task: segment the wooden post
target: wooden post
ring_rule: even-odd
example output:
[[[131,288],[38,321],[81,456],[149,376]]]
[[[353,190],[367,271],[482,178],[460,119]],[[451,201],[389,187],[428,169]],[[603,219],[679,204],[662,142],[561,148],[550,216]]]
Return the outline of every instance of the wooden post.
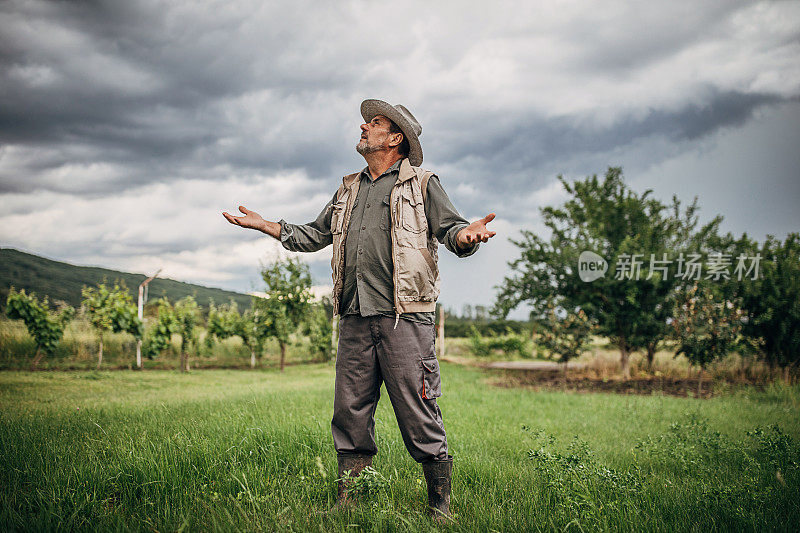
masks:
[[[145,292],[150,281],[156,278],[161,271],[160,268],[156,273],[146,279],[139,285],[138,292],[138,317],[140,321],[143,321],[143,308],[147,298]],[[137,339],[136,358],[136,367],[140,370],[142,367],[142,360],[141,355],[142,343],[142,339]]]
[[[445,313],[444,306],[440,305],[439,321],[438,334],[438,358],[441,360],[445,353]]]

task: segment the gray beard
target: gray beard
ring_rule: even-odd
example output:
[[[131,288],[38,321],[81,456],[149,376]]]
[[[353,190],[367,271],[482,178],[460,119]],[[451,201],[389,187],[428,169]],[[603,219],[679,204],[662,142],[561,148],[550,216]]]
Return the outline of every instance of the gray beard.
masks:
[[[379,150],[380,148],[379,146],[371,145],[365,140],[361,140],[356,147],[357,152],[363,156],[373,153]]]

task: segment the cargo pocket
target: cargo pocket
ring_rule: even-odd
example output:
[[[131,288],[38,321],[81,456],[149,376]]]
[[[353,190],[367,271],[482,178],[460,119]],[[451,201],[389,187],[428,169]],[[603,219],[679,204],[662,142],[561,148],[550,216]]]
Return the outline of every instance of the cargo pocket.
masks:
[[[434,399],[440,397],[442,393],[441,386],[441,381],[438,360],[435,358],[421,360],[423,369],[422,388],[421,395],[423,399]]]

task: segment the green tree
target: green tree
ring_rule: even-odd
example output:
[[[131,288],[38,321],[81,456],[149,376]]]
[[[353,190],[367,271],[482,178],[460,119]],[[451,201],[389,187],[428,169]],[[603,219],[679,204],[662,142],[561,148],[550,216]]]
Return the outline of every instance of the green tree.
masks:
[[[262,298],[253,298],[254,316],[258,315],[257,330],[266,337],[273,337],[278,341],[280,348],[280,370],[284,369],[286,350],[290,335],[296,332],[310,309],[311,293],[311,276],[307,265],[299,260],[290,258],[262,267],[261,275],[266,285],[265,292],[266,296]]]
[[[744,328],[745,334],[753,341],[770,366],[778,365],[784,369],[785,377],[788,381],[791,371],[796,371],[800,363],[800,234],[791,232],[783,243],[770,235],[760,248],[753,248],[749,258],[745,257],[745,270],[754,267],[754,262],[758,262],[759,271],[742,272],[740,281],[738,272],[736,276],[743,307],[748,315]],[[738,256],[734,256],[733,262],[736,267],[739,263]]]
[[[89,318],[90,323],[98,331],[99,341],[98,359],[97,368],[101,367],[103,356],[103,349],[104,333],[111,332],[125,332],[130,333],[138,339],[143,335],[143,326],[137,315],[137,309],[129,292],[117,283],[110,290],[103,281],[95,287],[82,287],[82,306]]]
[[[170,346],[172,335],[180,332],[180,324],[174,308],[166,297],[162,297],[156,302],[157,312],[156,321],[154,325],[148,333],[147,341],[144,350],[148,358],[152,359],[161,353]]]
[[[331,320],[326,311],[326,306],[322,303],[313,303],[303,325],[303,334],[308,336],[312,353],[318,354],[319,358],[324,362],[330,361],[333,357],[335,352],[332,342],[332,338],[333,330]]]
[[[709,285],[695,285],[677,293],[674,316],[671,323],[672,335],[677,342],[676,355],[683,354],[694,366],[699,366],[697,394],[699,398],[702,391],[702,378],[703,372],[709,364],[728,355],[738,346],[744,318],[744,313],[736,302],[725,299],[715,294]]]
[[[178,328],[178,332],[181,336],[180,357],[180,368],[181,372],[185,372],[189,369],[188,360],[190,346],[196,347],[197,343],[196,334],[196,327],[201,319],[200,307],[192,296],[187,296],[177,301],[174,308]]]
[[[536,330],[535,342],[554,358],[562,364],[565,378],[568,362],[588,351],[591,343],[591,337],[594,326],[583,310],[568,310],[549,308],[544,317],[535,320]]]
[[[35,370],[39,362],[44,355],[52,355],[63,334],[65,326],[72,318],[74,314],[74,308],[64,304],[58,312],[50,310],[47,297],[41,302],[32,294],[28,294],[23,290],[16,292],[12,286],[6,301],[6,316],[11,319],[18,319],[23,321],[29,333],[36,343],[37,349],[32,364],[32,370]]]
[[[261,321],[263,313],[254,313],[251,309],[242,314],[238,313],[238,307],[235,301],[231,300],[230,304],[217,307],[212,304],[209,311],[208,324],[208,334],[207,339],[215,337],[221,339],[237,336],[241,338],[250,351],[250,367],[255,369],[257,358],[261,357],[268,327]]]
[[[271,333],[271,317],[256,307],[256,303],[257,297],[253,297],[251,308],[243,313],[238,328],[238,335],[242,338],[245,345],[249,348],[251,356],[251,368],[256,368],[256,358],[261,358],[263,353],[265,344]]]
[[[207,333],[205,339],[205,343],[209,348],[213,346],[215,339],[221,340],[238,335],[239,323],[241,320],[241,316],[238,310],[238,306],[235,301],[231,300],[229,304],[224,304],[217,306],[210,300],[207,322]]]
[[[524,230],[522,240],[511,240],[520,250],[520,257],[509,263],[512,273],[501,284],[493,313],[504,318],[509,311],[524,302],[531,306],[534,318],[545,319],[549,308],[581,309],[597,328],[597,333],[606,337],[619,349],[622,374],[625,379],[630,378],[629,357],[636,350],[649,350],[654,354],[657,344],[666,334],[666,324],[672,308],[670,298],[679,282],[676,262],[662,263],[665,253],[675,254],[705,247],[709,235],[714,235],[721,220],[719,216],[698,230],[696,202],[684,209],[675,197],[670,207],[652,198],[650,189],[639,195],[625,185],[620,168],[609,168],[602,180],[595,176],[569,184],[559,175],[559,180],[570,197],[562,207],[543,207],[540,214],[549,233],[548,239]],[[579,257],[584,250],[594,252],[606,260],[606,274],[590,282],[581,281],[578,272]]]

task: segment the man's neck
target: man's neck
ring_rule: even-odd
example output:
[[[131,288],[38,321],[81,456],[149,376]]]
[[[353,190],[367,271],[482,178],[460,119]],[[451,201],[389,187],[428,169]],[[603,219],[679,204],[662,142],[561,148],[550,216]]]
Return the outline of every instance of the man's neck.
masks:
[[[365,156],[364,156],[368,165],[370,176],[373,181],[382,175],[382,174],[399,160],[403,157],[394,152],[390,153],[382,152],[374,152]]]

